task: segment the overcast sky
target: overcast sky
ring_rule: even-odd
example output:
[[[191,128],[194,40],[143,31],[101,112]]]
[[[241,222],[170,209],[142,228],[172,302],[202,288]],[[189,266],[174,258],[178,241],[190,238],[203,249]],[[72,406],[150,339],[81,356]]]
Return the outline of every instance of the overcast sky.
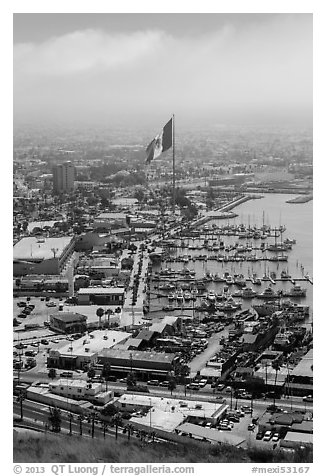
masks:
[[[280,123],[298,121],[310,124],[312,116],[312,14],[77,14],[14,14],[14,121],[55,120],[66,119],[97,123],[102,121],[110,123],[163,121],[174,112],[180,121],[191,121],[227,123]]]

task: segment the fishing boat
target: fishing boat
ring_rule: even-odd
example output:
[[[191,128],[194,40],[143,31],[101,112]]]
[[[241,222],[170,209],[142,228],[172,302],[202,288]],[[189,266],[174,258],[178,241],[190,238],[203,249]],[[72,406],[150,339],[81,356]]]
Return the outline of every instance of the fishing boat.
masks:
[[[267,302],[263,304],[252,305],[253,309],[257,312],[258,316],[261,317],[271,316],[278,308],[278,306],[273,302]]]

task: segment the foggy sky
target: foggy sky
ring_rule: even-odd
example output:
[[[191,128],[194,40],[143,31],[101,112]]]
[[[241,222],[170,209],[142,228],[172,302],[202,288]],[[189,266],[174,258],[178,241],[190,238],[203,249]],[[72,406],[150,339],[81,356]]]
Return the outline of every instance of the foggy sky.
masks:
[[[312,15],[306,14],[223,15],[219,14],[201,15],[148,15],[144,14],[122,15],[107,14],[74,16],[73,14],[49,15],[16,14],[14,20],[14,121],[76,119],[87,122],[143,121],[147,123],[163,121],[174,112],[180,121],[212,120],[219,122],[272,122],[311,121],[312,113]]]

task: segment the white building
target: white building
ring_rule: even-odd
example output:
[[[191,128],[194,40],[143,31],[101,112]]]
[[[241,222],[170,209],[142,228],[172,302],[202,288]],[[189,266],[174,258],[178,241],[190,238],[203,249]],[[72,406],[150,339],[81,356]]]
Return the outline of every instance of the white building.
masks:
[[[49,388],[50,392],[61,396],[66,397],[77,400],[87,400],[95,404],[104,405],[113,399],[113,390],[105,391],[105,384],[99,383],[89,383],[84,380],[64,379],[63,378],[49,383]]]

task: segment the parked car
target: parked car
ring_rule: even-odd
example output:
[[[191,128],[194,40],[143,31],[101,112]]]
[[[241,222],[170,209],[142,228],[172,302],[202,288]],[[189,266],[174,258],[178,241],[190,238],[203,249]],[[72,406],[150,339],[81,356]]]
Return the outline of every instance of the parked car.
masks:
[[[18,302],[17,305],[19,307],[26,307],[27,303],[26,305],[26,302],[20,301],[22,302]]]
[[[232,392],[232,388],[229,386],[228,385],[225,389],[225,390],[227,393],[231,393]]]
[[[166,387],[170,386],[169,385],[169,381],[163,381],[159,383],[159,386]]]
[[[18,318],[23,319],[27,317],[28,316],[24,313],[20,313],[19,315],[18,313]]]
[[[312,403],[313,401],[313,396],[311,395],[307,395],[309,396],[305,396],[301,399],[305,402],[307,402]]]
[[[263,438],[263,432],[260,431],[260,433],[259,431],[256,435],[256,440],[262,440]]]
[[[248,431],[253,431],[255,428],[255,424],[252,423],[248,425]]]
[[[50,342],[46,339],[41,339],[41,344],[46,345],[50,344],[48,343]]]
[[[72,372],[68,372],[64,371],[66,372],[61,372],[60,375],[60,377],[72,378],[73,377],[73,373]]]
[[[25,352],[25,356],[34,357],[38,354],[37,353],[36,351],[28,350]]]
[[[225,387],[225,385],[223,384],[218,384],[216,388],[217,391],[222,391]]]
[[[46,306],[49,307],[56,307],[56,303],[52,301],[50,301],[46,303]]]
[[[269,429],[268,431],[266,431],[263,437],[263,441],[270,441],[272,437],[272,433]]]
[[[218,427],[219,430],[226,431],[231,431],[231,427],[228,425],[224,424],[220,424]]]
[[[160,384],[161,383],[157,380],[150,380],[146,383],[149,385],[154,386],[159,386]]]
[[[278,441],[280,437],[279,433],[274,433],[272,437],[272,441],[275,442],[277,442]]]

